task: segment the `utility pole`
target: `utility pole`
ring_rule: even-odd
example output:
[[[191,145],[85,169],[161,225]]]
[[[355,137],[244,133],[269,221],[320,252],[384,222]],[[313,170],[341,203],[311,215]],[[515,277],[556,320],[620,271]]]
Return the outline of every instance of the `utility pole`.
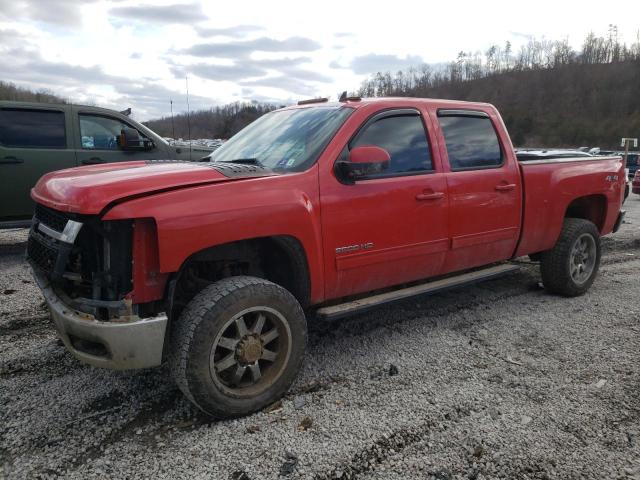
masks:
[[[192,144],[191,140],[190,119],[190,112],[189,99],[188,80],[188,76],[185,76],[186,84],[186,97],[187,101],[188,117],[187,116],[188,124],[188,130],[189,152],[189,159],[191,162],[192,158]]]
[[[173,110],[173,103],[172,99],[170,99],[171,117],[172,135],[173,140],[174,138],[174,142],[176,138],[175,135],[174,123]]]

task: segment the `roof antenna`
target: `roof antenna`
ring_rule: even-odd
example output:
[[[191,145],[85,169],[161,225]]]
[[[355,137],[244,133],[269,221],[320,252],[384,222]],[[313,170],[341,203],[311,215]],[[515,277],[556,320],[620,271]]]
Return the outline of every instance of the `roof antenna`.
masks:
[[[339,98],[339,102],[345,102],[347,99],[348,94],[347,91],[343,91]]]
[[[189,152],[189,159],[191,162],[192,158],[192,144],[191,140],[190,119],[190,110],[189,101],[188,80],[188,76],[185,76],[186,84],[186,92],[187,106],[188,114],[187,118],[188,124],[188,130]]]

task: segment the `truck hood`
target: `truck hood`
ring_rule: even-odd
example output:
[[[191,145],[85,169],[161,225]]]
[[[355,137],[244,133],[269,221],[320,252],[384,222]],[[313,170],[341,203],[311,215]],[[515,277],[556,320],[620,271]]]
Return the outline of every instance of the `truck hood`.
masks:
[[[272,171],[251,165],[240,165],[230,164],[214,166],[210,163],[203,163],[172,161],[133,161],[72,168],[49,173],[43,176],[31,191],[31,196],[34,201],[60,211],[82,214],[98,214],[109,205],[125,199],[155,192],[213,183],[224,182],[242,178],[253,178],[272,175]]]

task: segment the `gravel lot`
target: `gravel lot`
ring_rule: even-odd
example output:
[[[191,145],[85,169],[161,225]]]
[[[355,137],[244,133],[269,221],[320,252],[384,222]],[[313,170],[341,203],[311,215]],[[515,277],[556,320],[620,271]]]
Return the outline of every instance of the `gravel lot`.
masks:
[[[80,364],[61,346],[48,322],[42,299],[23,260],[26,231],[0,231],[0,478],[196,478],[250,480],[269,478],[437,478],[541,478],[640,478],[640,196],[632,195],[626,203],[627,219],[620,232],[604,241],[604,256],[600,275],[587,296],[569,299],[548,295],[540,288],[538,267],[525,261],[520,271],[498,280],[439,295],[411,300],[332,324],[312,325],[306,365],[289,395],[270,411],[231,421],[211,421],[193,409],[172,384],[165,369],[125,372],[100,370]]]

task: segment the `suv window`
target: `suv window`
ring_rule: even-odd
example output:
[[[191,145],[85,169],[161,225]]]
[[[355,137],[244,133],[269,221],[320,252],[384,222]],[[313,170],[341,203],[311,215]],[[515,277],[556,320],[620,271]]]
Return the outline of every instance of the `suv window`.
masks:
[[[0,144],[10,147],[33,148],[66,148],[65,117],[64,113],[60,111],[55,111],[20,109],[0,109]]]
[[[491,168],[502,165],[502,151],[494,128],[489,117],[455,115],[439,117],[440,124],[444,134],[451,170],[457,170]]]
[[[110,150],[119,150],[117,138],[121,133],[124,128],[132,129],[127,123],[115,118],[96,115],[79,114],[80,126],[80,132],[83,149]],[[144,138],[138,133],[140,139]]]
[[[430,150],[425,130],[420,115],[408,115],[386,116],[368,125],[362,130],[351,144],[350,148],[363,145],[375,145],[385,149],[390,155],[390,166],[380,176],[391,174],[412,173],[429,171],[433,170]]]

